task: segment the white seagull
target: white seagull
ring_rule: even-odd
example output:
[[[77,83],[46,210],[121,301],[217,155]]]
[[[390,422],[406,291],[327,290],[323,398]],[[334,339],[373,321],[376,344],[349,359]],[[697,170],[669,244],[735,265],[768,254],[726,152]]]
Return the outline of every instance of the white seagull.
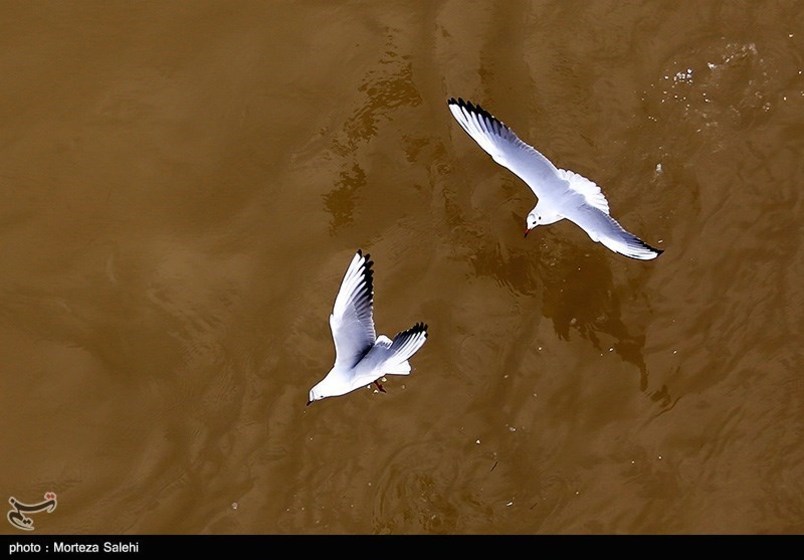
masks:
[[[308,404],[327,397],[339,396],[371,383],[375,383],[380,391],[385,392],[378,380],[385,374],[408,375],[412,369],[408,360],[426,342],[428,325],[419,322],[411,328],[396,335],[393,341],[383,335],[376,337],[373,316],[373,263],[369,254],[365,255],[358,249],[347,270],[335,301],[330,321],[336,352],[335,364],[327,375],[310,390]]]
[[[451,113],[466,132],[499,164],[505,167],[523,180],[539,199],[527,217],[525,235],[536,226],[550,224],[566,218],[580,226],[593,241],[601,243],[613,251],[634,259],[649,260],[658,257],[663,251],[652,247],[624,229],[609,214],[608,202],[598,186],[593,182],[571,171],[556,168],[548,159],[531,146],[522,141],[508,126],[480,107],[462,99],[449,98],[448,105]]]

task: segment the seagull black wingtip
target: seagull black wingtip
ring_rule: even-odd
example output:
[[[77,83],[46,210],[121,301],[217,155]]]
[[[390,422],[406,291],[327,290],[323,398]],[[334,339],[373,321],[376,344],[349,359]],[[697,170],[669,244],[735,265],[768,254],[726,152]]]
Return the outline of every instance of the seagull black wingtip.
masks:
[[[643,242],[644,247],[653,252],[656,253],[656,257],[660,256],[664,251],[663,249],[659,249],[652,246],[648,244]]]
[[[473,111],[475,110],[475,106],[470,102],[465,100],[461,97],[456,98],[451,96],[447,101],[448,105],[456,105],[459,107]]]
[[[466,101],[459,97],[456,102],[455,98],[450,98],[449,104],[455,104],[462,109],[472,114],[481,119],[485,119],[493,127],[499,127],[494,131],[499,134],[503,130],[511,130],[505,123],[478,104],[474,104],[470,101]]]

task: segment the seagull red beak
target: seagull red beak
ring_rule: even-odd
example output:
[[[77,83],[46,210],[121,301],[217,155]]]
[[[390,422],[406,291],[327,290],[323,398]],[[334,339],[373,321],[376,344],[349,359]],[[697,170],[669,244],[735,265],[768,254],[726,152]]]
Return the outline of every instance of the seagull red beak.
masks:
[[[530,229],[526,228],[524,234],[524,238],[528,238],[527,237],[530,231]]]

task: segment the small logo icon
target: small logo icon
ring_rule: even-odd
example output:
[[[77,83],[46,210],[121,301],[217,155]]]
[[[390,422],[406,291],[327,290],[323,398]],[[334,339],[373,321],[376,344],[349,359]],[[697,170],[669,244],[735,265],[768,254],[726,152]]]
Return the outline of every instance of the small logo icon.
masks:
[[[19,501],[13,497],[8,498],[13,509],[8,511],[7,518],[10,524],[19,529],[32,532],[35,528],[32,519],[24,514],[29,513],[36,513],[44,511],[51,513],[57,508],[57,497],[55,493],[49,491],[44,494],[44,501],[36,504],[27,504]]]

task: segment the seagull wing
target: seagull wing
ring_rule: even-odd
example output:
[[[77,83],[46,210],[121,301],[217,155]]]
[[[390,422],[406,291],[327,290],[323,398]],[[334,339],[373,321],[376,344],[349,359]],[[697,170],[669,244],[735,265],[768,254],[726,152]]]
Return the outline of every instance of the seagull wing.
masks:
[[[412,327],[395,335],[393,342],[382,335],[374,346],[361,362],[360,371],[353,381],[354,386],[364,385],[375,381],[380,375],[387,374],[406,375],[410,373],[410,365],[408,361],[424,344],[427,338],[427,325],[423,323],[417,323]]]
[[[564,207],[562,212],[565,217],[580,226],[589,236],[593,240],[601,243],[613,251],[631,258],[643,260],[650,260],[659,256],[664,251],[650,246],[640,239],[626,230],[614,219],[600,208],[589,204],[584,201],[573,207]]]
[[[368,352],[375,343],[376,335],[373,318],[373,262],[368,254],[364,255],[358,250],[345,274],[330,317],[330,324],[336,350],[335,368],[352,368]]]
[[[508,169],[523,180],[540,200],[544,198],[550,199],[559,198],[568,188],[567,181],[559,174],[559,170],[544,156],[531,146],[522,141],[508,126],[480,107],[464,100],[451,98],[447,101],[451,113],[462,127],[478,144],[481,148],[491,155],[494,161]]]

